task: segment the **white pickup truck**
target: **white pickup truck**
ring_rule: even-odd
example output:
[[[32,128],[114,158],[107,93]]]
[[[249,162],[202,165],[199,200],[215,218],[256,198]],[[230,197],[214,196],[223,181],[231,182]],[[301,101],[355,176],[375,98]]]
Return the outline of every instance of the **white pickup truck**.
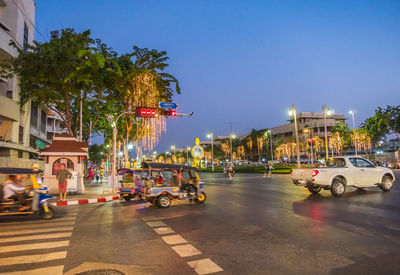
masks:
[[[346,187],[351,186],[358,188],[371,187],[375,186],[379,187],[384,191],[390,191],[393,185],[395,178],[394,174],[390,169],[383,167],[377,167],[368,160],[358,156],[345,156],[343,157],[336,157],[328,159],[326,167],[318,168],[300,168],[292,170],[292,179],[294,184],[305,186],[310,192],[315,194],[319,193],[321,189],[330,190],[334,196],[339,197],[343,195],[346,189]]]

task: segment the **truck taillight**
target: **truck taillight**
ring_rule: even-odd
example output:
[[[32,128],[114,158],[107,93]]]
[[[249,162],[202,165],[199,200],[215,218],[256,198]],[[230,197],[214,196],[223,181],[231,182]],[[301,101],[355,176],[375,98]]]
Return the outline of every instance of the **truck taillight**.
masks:
[[[319,174],[319,171],[317,170],[313,170],[312,173],[312,177],[314,177]]]

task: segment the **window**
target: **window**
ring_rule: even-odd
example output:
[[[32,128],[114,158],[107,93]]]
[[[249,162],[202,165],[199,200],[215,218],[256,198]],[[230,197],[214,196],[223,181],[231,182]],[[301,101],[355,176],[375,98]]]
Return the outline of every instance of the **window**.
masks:
[[[45,133],[46,131],[46,122],[47,120],[46,115],[46,111],[45,113],[42,109],[41,114],[41,124],[40,126],[41,132]]]
[[[358,158],[350,158],[350,161],[354,167],[365,168],[371,168],[376,167],[373,164],[368,161],[364,159]]]
[[[31,106],[31,113],[30,124],[36,128],[37,128],[38,120],[38,109],[36,105],[32,103]]]
[[[22,144],[24,143],[23,138],[23,134],[24,128],[23,126],[19,126],[19,143]]]
[[[345,160],[342,158],[332,158],[328,159],[326,166],[329,167],[336,167],[336,168],[340,167],[344,167],[346,166],[345,164]]]
[[[26,46],[29,42],[29,30],[25,22],[24,24],[24,30],[23,45],[23,50],[26,51]]]
[[[22,150],[18,150],[18,158],[23,158],[23,151]]]
[[[30,139],[29,141],[30,147],[34,148],[35,150],[37,146],[36,143],[36,138],[32,135],[30,135]]]
[[[8,90],[7,93],[7,97],[12,99],[13,95],[13,91],[12,90]]]
[[[52,175],[57,175],[58,171],[60,168],[60,166],[65,166],[63,167],[69,170],[72,171],[74,170],[74,166],[73,162],[69,159],[65,158],[59,158],[61,159],[57,159],[53,164]]]

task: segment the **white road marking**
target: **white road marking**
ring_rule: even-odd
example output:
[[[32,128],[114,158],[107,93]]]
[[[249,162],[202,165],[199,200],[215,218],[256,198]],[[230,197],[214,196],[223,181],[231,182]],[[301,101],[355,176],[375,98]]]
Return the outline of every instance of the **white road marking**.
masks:
[[[72,226],[62,227],[61,225],[61,227],[41,228],[40,229],[24,230],[14,231],[0,232],[0,237],[1,237],[4,236],[16,236],[28,234],[39,233],[43,233],[47,232],[52,233],[50,232],[55,232],[59,233],[61,231],[72,231],[74,227]],[[0,238],[0,242],[1,242],[1,238]]]
[[[41,235],[32,235],[15,237],[5,238],[0,238],[0,243],[15,242],[19,241],[38,240],[47,239],[60,238],[71,237],[72,233],[73,232],[66,232],[62,233],[49,233]]]
[[[154,221],[152,222],[147,222],[147,224],[151,227],[159,227],[166,226],[166,224],[164,222],[160,221]]]
[[[148,221],[157,220],[160,218],[153,216],[149,216],[147,217],[143,217],[142,220],[144,221]]]
[[[201,254],[201,252],[195,248],[195,247],[190,244],[183,244],[185,245],[180,245],[172,246],[172,248],[179,256],[184,257],[188,257]]]
[[[187,243],[187,242],[184,238],[177,234],[175,235],[165,236],[161,237],[166,243],[171,245],[178,244]]]
[[[153,229],[157,234],[161,235],[174,233],[176,232],[169,227],[159,227],[157,228],[153,228]]]
[[[36,263],[54,260],[62,259],[66,258],[67,252],[68,251],[59,251],[61,252],[57,252],[45,254],[32,255],[20,256],[4,258],[0,258],[0,266],[4,266],[18,264]]]
[[[68,246],[69,244],[69,239],[68,241],[48,242],[42,243],[26,244],[16,245],[4,246],[0,246],[0,253],[6,252],[23,251],[27,250],[44,249],[60,247]]]
[[[53,220],[40,220],[36,221],[20,222],[14,222],[0,223],[0,226],[18,226],[16,225],[23,227],[34,225],[42,225],[40,226],[47,225],[45,226],[62,222],[74,221],[76,220],[76,216],[67,216],[69,217],[64,217],[56,218]]]
[[[54,275],[61,275],[63,274],[64,266],[51,266],[53,267],[48,267],[35,269],[23,271],[19,271],[11,272],[0,273],[0,274],[15,275],[41,275],[45,274]]]
[[[54,228],[66,226],[71,226],[75,224],[75,221],[71,221],[67,222],[52,224],[39,224],[31,225],[28,227],[34,229],[39,228],[43,228],[44,226],[47,228]],[[26,229],[28,226],[21,224],[17,226],[6,226],[7,232],[13,231],[16,233],[20,232],[17,230],[21,229],[22,232],[22,229]],[[0,232],[1,235],[4,232]],[[0,225],[1,226],[3,226],[4,225]]]
[[[194,269],[198,274],[207,274],[219,272],[224,270],[223,269],[213,262],[211,259],[207,258],[205,259],[203,259],[195,261],[188,262],[188,265]]]

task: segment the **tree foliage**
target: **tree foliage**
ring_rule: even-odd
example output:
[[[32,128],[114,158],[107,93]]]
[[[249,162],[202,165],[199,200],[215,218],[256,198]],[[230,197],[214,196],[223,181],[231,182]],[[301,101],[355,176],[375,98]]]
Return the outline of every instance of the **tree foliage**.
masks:
[[[100,110],[103,89],[97,88],[103,80],[98,80],[99,72],[104,69],[106,61],[104,55],[97,50],[96,46],[102,43],[99,41],[94,41],[90,36],[90,31],[85,31],[80,33],[76,32],[72,29],[63,29],[60,31],[53,31],[49,41],[43,43],[34,41],[32,45],[26,45],[27,51],[20,50],[14,42],[9,43],[18,50],[19,55],[3,63],[1,74],[4,77],[19,77],[21,90],[21,104],[24,104],[31,99],[34,103],[45,105],[52,111],[60,115],[70,134],[76,136],[79,127],[78,118],[80,100],[85,100],[85,117],[89,120],[89,113],[96,112]]]
[[[384,108],[378,107],[375,112],[374,116],[366,119],[362,126],[366,131],[371,138],[374,143],[383,137],[388,134],[394,134],[398,138],[400,138],[400,105],[394,106],[389,106],[389,105]]]

